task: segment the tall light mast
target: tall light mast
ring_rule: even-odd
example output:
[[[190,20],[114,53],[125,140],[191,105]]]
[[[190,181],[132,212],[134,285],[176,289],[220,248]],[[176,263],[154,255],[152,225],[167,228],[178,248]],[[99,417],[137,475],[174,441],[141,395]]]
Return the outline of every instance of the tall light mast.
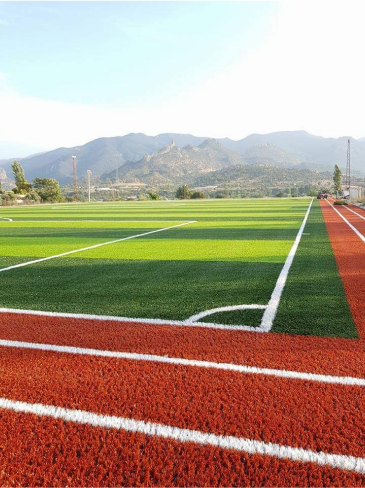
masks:
[[[77,201],[78,199],[78,190],[77,171],[77,165],[76,156],[72,156],[73,164],[73,168],[74,186],[74,200]]]
[[[88,202],[90,202],[91,198],[91,177],[92,173],[91,170],[87,170],[88,187]]]
[[[350,148],[350,139],[348,139],[347,150],[347,156],[346,175],[346,187],[349,193],[349,198],[350,200],[351,186],[351,167]]]

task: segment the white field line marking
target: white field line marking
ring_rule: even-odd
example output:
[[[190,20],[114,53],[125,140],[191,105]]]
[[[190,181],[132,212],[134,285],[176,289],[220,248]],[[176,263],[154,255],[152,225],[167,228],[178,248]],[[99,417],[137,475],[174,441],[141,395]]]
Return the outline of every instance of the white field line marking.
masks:
[[[51,405],[10,400],[5,398],[0,398],[0,408],[20,413],[33,414],[43,417],[50,417],[56,419],[61,419],[67,422],[74,422],[95,427],[120,430],[175,440],[179,442],[192,442],[197,444],[214,446],[224,449],[229,449],[254,454],[266,455],[282,459],[287,459],[299,462],[309,462],[334,468],[365,474],[365,459],[347,455],[318,452],[307,449],[288,446],[239,437],[219,435],[161,424],[121,417],[98,414],[82,410],[69,409]]]
[[[267,332],[271,330],[285,285],[288,274],[297,250],[309,215],[312,204],[314,199],[312,198],[301,226],[299,230],[294,243],[288,255],[275,286],[269,302],[267,305],[258,305],[254,304],[250,305],[241,305],[221,307],[204,311],[190,317],[186,322],[194,322],[204,317],[220,312],[250,309],[265,309],[260,326],[253,329],[256,331]],[[245,328],[245,330],[252,330],[252,327],[246,326],[240,326]]]
[[[265,375],[291,379],[311,381],[323,383],[336,384],[365,387],[365,378],[361,378],[345,376],[336,376],[294,371],[256,367],[229,363],[223,363],[199,360],[145,354],[105,350],[48,344],[6,340],[0,340],[0,347],[11,347],[23,349],[39,350],[43,351],[110,358],[164,363],[169,364],[220,370],[249,374]]]
[[[345,222],[355,233],[365,244],[365,239],[364,235],[363,235],[341,214],[331,203],[327,201],[327,202],[332,208]]]
[[[0,217],[0,221],[1,220],[12,222],[14,220],[10,218]]]
[[[234,331],[240,331],[263,332],[259,327],[241,326],[214,323],[194,322],[147,318],[136,318],[102,315],[80,314],[57,312],[41,311],[21,309],[4,308],[0,308],[0,313],[7,313],[25,315],[41,316],[89,320],[108,321],[124,323],[130,323],[154,325],[182,326],[210,328]]]
[[[26,222],[35,223],[80,223],[86,222],[107,223],[159,223],[178,222],[182,222],[186,223],[186,220],[173,220],[175,219],[170,220],[87,220],[83,219],[77,220],[65,220],[59,219],[57,220],[17,220],[16,223],[28,223]],[[13,221],[12,219],[4,219],[6,220]]]
[[[188,221],[190,222],[183,223],[176,225],[143,233],[115,240],[97,244],[87,247],[75,250],[70,251],[56,255],[50,256],[27,262],[0,269],[0,272],[2,272],[22,267],[41,262],[65,256],[89,250],[97,248],[108,245],[114,244],[119,242],[128,240],[149,235],[154,233],[161,232],[174,228],[197,222],[195,221]]]
[[[352,209],[345,205],[343,207],[345,208],[349,211],[355,214],[361,218],[361,219],[365,220],[365,216],[360,214]]]
[[[198,321],[202,318],[216,313],[223,312],[239,310],[254,309],[266,309],[267,305],[249,304],[251,305],[244,305],[228,306],[220,307],[204,311],[192,316],[188,319],[187,318],[187,322],[194,322]]]
[[[299,245],[314,199],[312,198],[294,243],[289,253],[282,269],[271,297],[266,309],[263,315],[261,324],[260,326],[261,330],[267,332],[271,330],[278,308],[290,269]]]

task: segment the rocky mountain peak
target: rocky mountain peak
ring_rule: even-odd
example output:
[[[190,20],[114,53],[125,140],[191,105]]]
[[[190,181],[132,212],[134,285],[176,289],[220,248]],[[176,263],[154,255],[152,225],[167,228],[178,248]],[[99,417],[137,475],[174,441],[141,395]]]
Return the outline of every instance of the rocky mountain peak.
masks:
[[[164,147],[158,151],[158,154],[161,155],[166,154],[170,152],[175,148],[177,147],[174,141],[173,140],[170,144]]]

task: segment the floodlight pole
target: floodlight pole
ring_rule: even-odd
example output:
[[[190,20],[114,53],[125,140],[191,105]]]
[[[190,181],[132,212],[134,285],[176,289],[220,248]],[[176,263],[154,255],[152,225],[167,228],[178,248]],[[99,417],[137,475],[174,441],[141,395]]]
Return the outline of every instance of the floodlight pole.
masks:
[[[347,167],[346,172],[348,176],[348,188],[347,188],[349,192],[349,199],[351,202],[351,168],[350,149],[350,139],[348,139],[347,156]]]
[[[91,177],[92,173],[91,170],[87,170],[88,186],[88,200],[89,204],[91,200]]]
[[[78,191],[77,172],[77,165],[76,156],[72,156],[73,166],[74,185],[74,200],[77,201],[78,199]]]

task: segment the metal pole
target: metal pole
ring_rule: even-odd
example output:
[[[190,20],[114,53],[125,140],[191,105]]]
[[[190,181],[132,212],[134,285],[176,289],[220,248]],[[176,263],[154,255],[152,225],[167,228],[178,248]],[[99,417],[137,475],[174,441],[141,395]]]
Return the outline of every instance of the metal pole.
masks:
[[[88,200],[89,204],[91,200],[91,177],[92,173],[91,170],[87,170],[88,184]]]

